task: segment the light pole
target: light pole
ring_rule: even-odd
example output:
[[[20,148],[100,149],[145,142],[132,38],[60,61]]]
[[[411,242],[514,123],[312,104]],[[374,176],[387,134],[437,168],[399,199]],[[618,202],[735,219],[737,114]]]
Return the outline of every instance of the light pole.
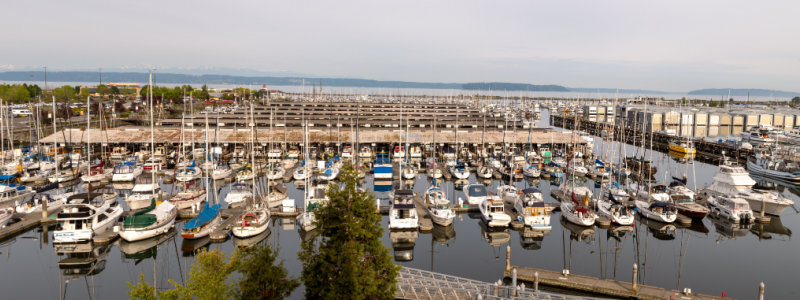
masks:
[[[102,68],[99,68],[99,82],[100,80],[99,84],[102,85]]]

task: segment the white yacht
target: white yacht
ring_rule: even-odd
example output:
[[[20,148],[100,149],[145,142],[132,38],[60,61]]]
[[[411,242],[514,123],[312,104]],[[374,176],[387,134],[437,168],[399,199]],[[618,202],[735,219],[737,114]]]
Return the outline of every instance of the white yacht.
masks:
[[[551,224],[551,217],[550,210],[545,206],[542,194],[540,190],[533,188],[529,188],[521,190],[522,197],[517,200],[514,205],[515,210],[523,217],[523,221],[525,225],[537,230],[548,230],[552,229]]]
[[[711,207],[711,213],[721,217],[724,217],[736,222],[749,222],[754,220],[754,214],[749,205],[748,202],[741,198],[731,197],[727,195],[720,195],[716,196],[712,196],[707,199]]]
[[[0,228],[2,228],[6,226],[13,216],[14,212],[14,208],[2,208],[4,209],[0,209]]]
[[[372,149],[369,147],[371,146],[362,145],[360,151],[359,149],[359,154],[358,154],[360,158],[372,158],[373,154]]]
[[[754,174],[782,180],[794,183],[800,183],[800,167],[796,161],[785,159],[778,157],[771,148],[762,148],[760,147],[755,149],[755,154],[747,158],[747,169]]]
[[[655,202],[649,203],[640,200],[636,200],[635,203],[638,212],[643,216],[650,219],[666,223],[674,222],[677,218],[677,209],[675,205],[671,203],[667,202]]]
[[[124,162],[117,165],[114,169],[114,173],[112,177],[112,181],[116,182],[125,181],[132,181],[143,172],[143,167],[135,162]]]
[[[405,149],[403,145],[396,145],[394,149],[394,152],[393,157],[396,158],[404,158],[405,156]]]
[[[761,126],[752,128],[748,131],[744,131],[740,132],[743,139],[749,139],[750,142],[764,143],[768,144],[771,143],[775,143],[776,141],[770,134],[770,128]]]
[[[457,165],[450,167],[450,173],[455,177],[458,179],[468,179],[470,175],[469,169],[467,167],[460,165]]]
[[[69,197],[75,194],[73,191],[68,193],[53,195],[45,193],[39,193],[34,195],[34,197],[29,200],[24,202],[18,201],[16,203],[16,212],[25,214],[36,213],[40,213],[42,209],[42,203],[45,202],[47,203],[47,209],[50,210],[59,208],[64,205]]]
[[[268,209],[263,204],[259,203],[254,205],[254,208],[246,211],[244,215],[241,215],[235,223],[231,231],[234,236],[238,238],[246,238],[258,235],[269,229],[269,222],[271,215]]]
[[[613,195],[609,195],[608,199],[603,199],[598,201],[597,208],[597,213],[602,216],[604,216],[610,220],[614,223],[620,225],[630,225],[634,223],[634,214],[623,204],[616,200]]]
[[[106,201],[103,194],[97,193],[72,195],[68,200],[69,204],[66,204],[61,207],[61,212],[57,214],[57,220],[59,223],[53,235],[55,243],[73,243],[87,241],[111,228],[117,223],[117,219],[122,215],[123,210],[114,199]]]
[[[481,184],[476,183],[474,184],[470,184],[463,187],[463,190],[467,198],[467,203],[471,205],[477,205],[482,203],[488,196],[488,192],[485,186]]]
[[[403,166],[402,171],[402,175],[404,179],[412,179],[416,178],[417,172],[413,165],[407,164]]]
[[[411,146],[409,150],[409,154],[411,158],[421,158],[422,156],[422,151],[420,146],[416,145],[415,146]]]
[[[413,192],[410,190],[398,190],[394,192],[394,196],[391,205],[389,215],[389,229],[416,229],[419,222],[415,203],[413,199]]]
[[[723,162],[719,167],[719,171],[714,178],[714,182],[709,186],[697,191],[707,196],[726,195],[743,199],[749,202],[750,206],[753,210],[759,211],[763,202],[765,209],[764,213],[772,215],[781,215],[784,210],[789,207],[794,205],[794,201],[781,197],[777,191],[754,189],[752,188],[756,183],[745,169],[734,162],[728,161],[725,157]]]
[[[500,197],[494,196],[488,196],[479,206],[479,211],[480,209],[482,219],[484,220],[489,227],[508,227],[511,221],[511,217],[504,210],[504,201]]]
[[[456,215],[450,207],[450,201],[447,199],[445,193],[438,187],[432,186],[425,192],[425,197],[426,207],[433,222],[438,225],[447,226],[452,223]]]

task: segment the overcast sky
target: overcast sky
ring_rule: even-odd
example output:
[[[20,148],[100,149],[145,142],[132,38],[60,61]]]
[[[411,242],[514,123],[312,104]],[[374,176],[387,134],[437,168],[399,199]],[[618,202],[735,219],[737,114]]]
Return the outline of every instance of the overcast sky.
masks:
[[[799,91],[800,49],[800,1],[527,1],[288,1],[244,1],[13,1],[3,4],[0,64],[5,70],[45,66],[57,70],[104,68],[109,71],[126,66],[173,68],[238,68],[384,80],[440,82],[469,82],[494,81],[586,87],[619,88],[682,91],[705,88],[757,88]]]

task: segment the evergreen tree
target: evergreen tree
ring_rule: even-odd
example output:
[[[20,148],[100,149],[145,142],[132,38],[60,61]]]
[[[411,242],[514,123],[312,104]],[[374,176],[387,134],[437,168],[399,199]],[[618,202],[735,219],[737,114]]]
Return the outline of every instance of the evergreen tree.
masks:
[[[388,249],[382,244],[381,239],[384,230],[381,224],[381,216],[375,213],[375,197],[372,192],[357,192],[358,176],[352,165],[346,165],[340,174],[341,185],[329,185],[325,194],[331,199],[327,204],[323,204],[315,213],[317,230],[322,237],[319,242],[316,238],[302,243],[302,250],[298,255],[303,264],[302,279],[305,285],[305,299],[394,299],[396,288],[396,277],[400,267],[394,265]]]
[[[282,299],[289,296],[291,292],[301,285],[298,279],[288,276],[288,272],[283,266],[283,261],[276,263],[278,254],[278,250],[274,251],[268,245],[257,245],[250,249],[240,250],[236,252],[237,266],[237,271],[243,276],[238,280],[238,284],[233,293],[237,299]]]

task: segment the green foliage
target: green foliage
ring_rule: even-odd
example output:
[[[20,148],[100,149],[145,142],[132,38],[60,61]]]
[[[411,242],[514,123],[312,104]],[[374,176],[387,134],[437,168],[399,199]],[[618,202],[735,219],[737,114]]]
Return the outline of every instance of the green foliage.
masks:
[[[346,165],[340,174],[341,185],[330,184],[325,193],[330,199],[329,203],[322,205],[315,213],[317,230],[323,238],[319,243],[314,239],[302,242],[302,250],[298,255],[303,264],[302,279],[305,285],[305,299],[393,299],[396,291],[395,280],[400,267],[394,265],[388,249],[382,244],[381,239],[384,230],[381,224],[381,216],[374,213],[375,197],[373,193],[361,193],[357,192],[358,176],[352,165]]]
[[[120,94],[120,91],[118,87],[114,86],[112,86],[111,89],[111,94],[115,94],[114,95]]]
[[[182,88],[177,86],[173,88],[161,87],[157,86],[153,86],[152,92],[154,97],[159,97],[159,98],[163,96],[164,99],[180,99],[183,94]],[[144,98],[150,95],[150,85],[146,85],[141,89],[140,95]]]
[[[90,96],[90,92],[89,88],[84,88],[80,89],[80,97],[81,99],[85,99]]]
[[[141,274],[139,282],[135,285],[127,283],[130,289],[127,293],[130,299],[139,299],[143,300],[158,299],[186,300],[195,299],[282,299],[287,296],[300,285],[299,280],[287,276],[288,272],[283,266],[283,260],[276,264],[277,258],[277,252],[272,250],[269,246],[258,245],[250,249],[237,250],[234,256],[230,257],[218,249],[211,251],[202,251],[196,257],[196,263],[192,265],[186,287],[170,279],[169,283],[175,288],[165,291],[157,291],[145,281],[144,274]],[[243,274],[237,283],[230,283],[234,272]]]
[[[721,101],[718,103],[718,107],[723,108],[725,107],[725,103],[722,101]]]
[[[791,103],[795,105],[800,105],[800,96],[796,96],[792,98]]]
[[[65,100],[70,100],[74,98],[75,98],[76,92],[73,87],[68,85],[63,85],[65,86],[59,87],[57,88],[53,91],[56,98],[56,99]]]
[[[28,90],[29,96],[33,97],[38,95],[42,94],[42,89],[37,85],[36,84],[32,85],[27,85],[23,84]]]
[[[0,85],[0,98],[1,98],[8,103],[8,101],[20,103],[30,101],[30,94],[27,85],[13,84],[15,85],[2,84],[4,85]]]
[[[238,250],[235,257],[237,264],[237,272],[242,275],[233,293],[237,299],[280,299],[290,296],[290,293],[300,286],[300,281],[293,277],[289,277],[287,271],[283,266],[283,261],[277,262],[278,251],[273,251],[269,246],[263,245],[257,245],[250,249]]]
[[[682,105],[686,105],[686,98],[684,97],[680,100],[682,101]]]

